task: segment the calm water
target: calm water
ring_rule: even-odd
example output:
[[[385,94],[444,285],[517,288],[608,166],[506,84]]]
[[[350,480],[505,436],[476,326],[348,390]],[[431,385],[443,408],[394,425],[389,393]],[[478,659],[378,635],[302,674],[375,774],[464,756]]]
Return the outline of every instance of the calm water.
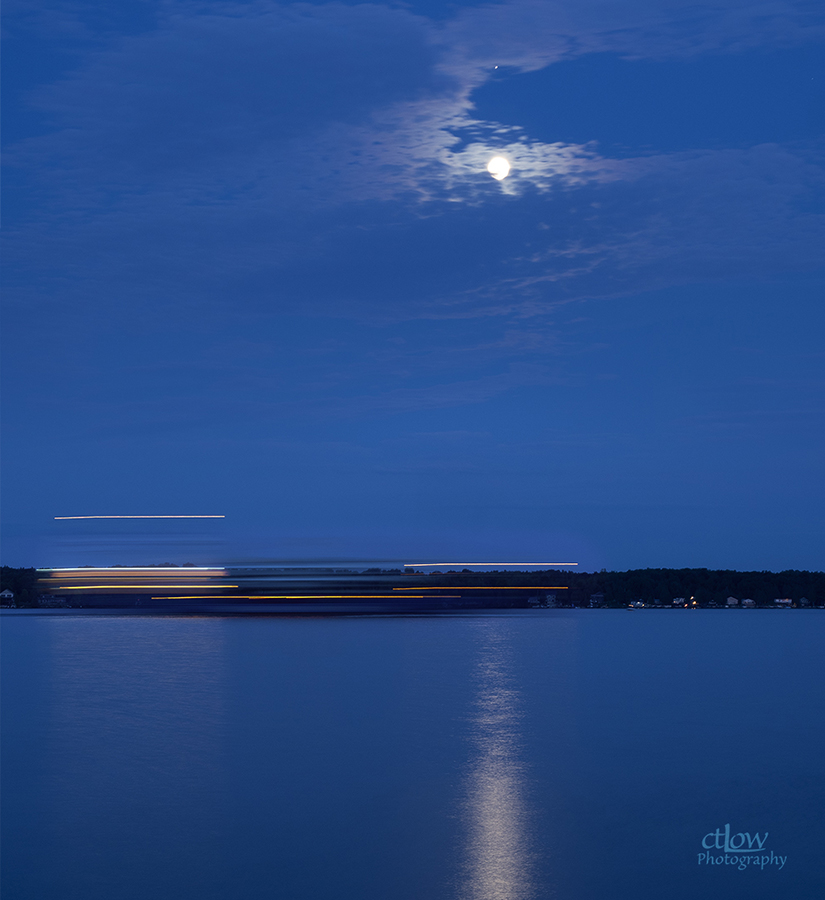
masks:
[[[296,900],[533,900],[677,900],[685,898],[821,900],[825,895],[822,846],[825,835],[825,614],[818,611],[548,611],[455,617],[303,619],[152,618],[15,615],[3,618],[3,900],[154,900],[292,898]],[[734,843],[759,833],[765,860],[784,856],[785,864],[699,864],[702,841],[723,841],[726,824]]]

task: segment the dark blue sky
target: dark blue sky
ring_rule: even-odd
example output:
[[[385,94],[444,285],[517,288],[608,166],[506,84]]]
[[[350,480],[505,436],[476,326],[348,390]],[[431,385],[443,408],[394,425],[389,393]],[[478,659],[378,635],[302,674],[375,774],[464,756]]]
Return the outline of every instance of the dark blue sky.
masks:
[[[159,2],[12,2],[6,4],[3,367],[3,563],[25,565],[341,557],[578,560],[584,569],[653,566],[825,568],[825,176],[825,17],[819,4],[722,2],[702,7],[678,3],[318,4]],[[194,527],[53,522],[54,515],[220,513],[227,519]],[[510,160],[510,177],[496,182],[485,170],[495,154]]]

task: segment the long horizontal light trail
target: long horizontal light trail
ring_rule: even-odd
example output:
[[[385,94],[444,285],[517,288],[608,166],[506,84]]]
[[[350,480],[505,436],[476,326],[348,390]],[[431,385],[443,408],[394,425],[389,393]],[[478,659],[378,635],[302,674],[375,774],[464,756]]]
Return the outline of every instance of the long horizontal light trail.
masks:
[[[54,520],[104,519],[223,519],[226,515],[88,515],[84,516],[55,516]]]
[[[396,587],[392,589],[395,591],[417,591],[453,589],[468,590],[494,590],[498,591],[505,590],[528,590],[532,591],[549,590],[567,590],[568,586],[466,586],[434,587],[419,587]]]
[[[225,570],[221,567],[171,566],[129,567],[64,567],[39,569],[36,571],[92,573],[103,572],[109,574],[116,574],[122,572],[131,574],[140,573],[153,574],[163,572],[173,572],[182,576],[190,572],[224,572]]]
[[[193,584],[125,584],[121,583],[117,584],[105,584],[92,583],[92,584],[64,586],[59,586],[57,590],[85,590],[118,589],[155,590],[162,589],[166,590],[171,589],[192,589]],[[193,585],[205,589],[218,589],[237,588],[239,585],[221,585]]]
[[[200,599],[252,600],[301,600],[306,599],[315,600],[338,599],[398,599],[398,595],[272,595],[234,595],[207,595],[177,596],[172,598],[162,597],[152,597],[153,600],[173,599],[177,600]],[[460,599],[459,595],[439,595],[436,599]],[[404,595],[408,599],[425,599],[423,595]]]
[[[571,562],[493,562],[489,563],[475,562],[437,562],[433,563],[408,563],[403,565],[406,567],[423,567],[446,566],[470,566],[483,567],[506,566],[527,566],[531,567],[542,566],[577,566],[579,563]]]

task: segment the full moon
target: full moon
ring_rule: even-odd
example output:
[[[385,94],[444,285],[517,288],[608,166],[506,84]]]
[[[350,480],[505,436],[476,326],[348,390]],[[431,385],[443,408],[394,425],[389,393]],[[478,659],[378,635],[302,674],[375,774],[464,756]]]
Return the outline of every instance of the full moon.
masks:
[[[509,162],[503,157],[498,156],[491,159],[487,165],[487,170],[496,180],[503,180],[509,174],[510,168]]]

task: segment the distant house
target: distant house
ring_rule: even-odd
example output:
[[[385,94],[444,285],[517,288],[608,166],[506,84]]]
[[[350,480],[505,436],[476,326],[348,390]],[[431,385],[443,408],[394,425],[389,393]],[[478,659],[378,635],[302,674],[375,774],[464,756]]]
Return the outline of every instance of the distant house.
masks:
[[[556,593],[548,593],[546,594],[540,594],[528,598],[528,606],[535,608],[556,608]]]
[[[755,600],[747,598],[741,601],[741,606],[751,608],[755,607]]]
[[[589,604],[590,608],[598,608],[604,606],[604,594],[600,592],[589,595],[590,597]]]
[[[673,598],[672,603],[673,606],[682,607],[686,606],[687,604],[686,598],[682,597],[676,597],[678,598]]]
[[[798,605],[801,607],[806,607],[810,606],[810,602],[807,597],[803,597],[798,601]]]
[[[791,607],[793,602],[791,598],[783,598],[781,599],[774,599],[774,604],[779,607]]]
[[[739,605],[739,600],[734,597],[727,597],[726,602],[727,607],[734,607]]]
[[[14,596],[13,592],[8,589],[4,589],[3,591],[0,591],[0,606],[7,607],[11,606]]]

